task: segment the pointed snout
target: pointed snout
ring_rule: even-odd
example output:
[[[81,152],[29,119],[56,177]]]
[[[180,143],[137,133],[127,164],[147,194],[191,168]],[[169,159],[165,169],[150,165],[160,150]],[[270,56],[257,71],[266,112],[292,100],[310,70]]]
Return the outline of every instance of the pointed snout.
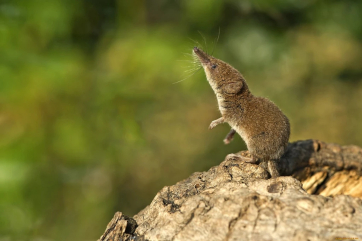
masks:
[[[198,47],[194,47],[193,50],[193,51],[199,59],[202,64],[204,64],[210,62],[210,59],[208,55],[200,49]]]

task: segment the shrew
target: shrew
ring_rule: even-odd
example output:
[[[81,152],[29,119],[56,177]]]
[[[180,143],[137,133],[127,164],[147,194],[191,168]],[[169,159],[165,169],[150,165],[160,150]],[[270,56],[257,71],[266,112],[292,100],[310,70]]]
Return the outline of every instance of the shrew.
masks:
[[[252,158],[248,158],[238,155],[232,154],[227,157],[237,159],[243,159],[244,161],[252,163],[263,162],[267,163],[267,168],[272,178],[280,176],[279,174],[277,162],[284,153],[287,146],[290,134],[290,127],[289,120],[275,104],[266,98],[254,96],[250,91],[246,82],[240,72],[228,64],[207,54],[195,46],[193,52],[197,57],[201,64],[204,70],[209,83],[216,95],[221,116],[219,119],[212,121],[209,127],[211,129],[220,124],[227,122],[232,128],[224,140],[227,145],[230,142],[236,132],[240,135],[245,142]]]

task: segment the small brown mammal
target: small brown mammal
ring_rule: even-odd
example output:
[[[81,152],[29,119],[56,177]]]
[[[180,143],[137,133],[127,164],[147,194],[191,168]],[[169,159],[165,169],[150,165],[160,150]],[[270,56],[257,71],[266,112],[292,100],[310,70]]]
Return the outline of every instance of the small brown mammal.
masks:
[[[208,81],[216,95],[220,112],[222,117],[216,120],[212,121],[209,127],[211,129],[220,124],[227,122],[232,128],[224,140],[225,145],[230,142],[236,132],[240,135],[245,142],[252,158],[243,157],[239,155],[231,154],[227,158],[243,159],[244,161],[254,163],[259,162],[266,162],[268,171],[272,177],[279,177],[279,172],[277,166],[277,162],[284,153],[287,146],[290,134],[290,127],[289,120],[275,104],[266,98],[254,96],[250,91],[245,80],[238,70],[226,63],[220,60],[208,55],[199,48],[194,47],[193,52],[197,57],[201,64],[205,72]]]

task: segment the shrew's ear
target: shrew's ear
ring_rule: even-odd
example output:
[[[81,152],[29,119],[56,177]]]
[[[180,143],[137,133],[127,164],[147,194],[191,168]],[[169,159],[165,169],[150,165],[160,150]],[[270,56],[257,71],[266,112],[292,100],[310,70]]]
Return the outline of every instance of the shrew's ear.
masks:
[[[239,92],[241,91],[239,90],[241,90],[243,86],[243,82],[241,81],[237,81],[239,82],[232,82],[225,85],[224,89],[226,93],[231,94],[235,94]]]

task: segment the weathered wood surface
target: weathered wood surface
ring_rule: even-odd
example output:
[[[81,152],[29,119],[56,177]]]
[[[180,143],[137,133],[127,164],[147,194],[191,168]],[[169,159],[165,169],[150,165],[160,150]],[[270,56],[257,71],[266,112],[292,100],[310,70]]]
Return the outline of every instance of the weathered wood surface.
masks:
[[[294,142],[290,144],[287,152],[281,160],[279,165],[283,176],[275,179],[268,179],[268,173],[260,166],[231,160],[227,160],[205,172],[194,173],[188,178],[172,186],[163,188],[156,196],[151,204],[132,218],[128,218],[120,213],[116,213],[100,240],[104,241],[117,240],[221,240],[225,241],[238,240],[331,240],[362,239],[362,149],[355,146],[341,146],[312,140]]]

